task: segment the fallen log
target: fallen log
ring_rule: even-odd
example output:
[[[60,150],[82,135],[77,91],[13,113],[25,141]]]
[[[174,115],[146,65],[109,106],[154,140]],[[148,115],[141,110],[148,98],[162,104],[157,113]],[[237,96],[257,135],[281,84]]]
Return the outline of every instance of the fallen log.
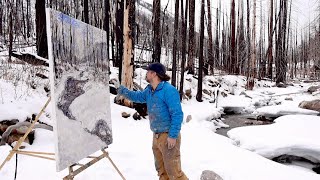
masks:
[[[31,125],[31,124],[32,123],[24,121],[26,122],[20,122],[14,125],[9,126],[6,130],[2,135],[2,138],[0,142],[0,146],[3,145],[5,145],[8,140],[9,137],[12,131],[16,130],[17,131],[20,133],[24,134]],[[34,129],[41,128],[41,129],[45,129],[51,131],[53,131],[53,127],[49,125],[43,124],[35,124]]]

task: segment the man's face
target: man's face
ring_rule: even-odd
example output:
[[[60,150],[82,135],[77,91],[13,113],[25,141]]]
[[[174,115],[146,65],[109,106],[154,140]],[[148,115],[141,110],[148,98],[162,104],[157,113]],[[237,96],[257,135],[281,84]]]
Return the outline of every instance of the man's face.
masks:
[[[154,78],[156,77],[156,72],[149,70],[148,69],[146,76],[146,80],[148,83],[152,83]]]

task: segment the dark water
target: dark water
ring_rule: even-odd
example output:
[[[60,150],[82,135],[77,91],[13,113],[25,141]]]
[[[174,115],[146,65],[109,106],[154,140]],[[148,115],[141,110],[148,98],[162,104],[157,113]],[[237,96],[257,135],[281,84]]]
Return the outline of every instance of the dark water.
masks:
[[[235,114],[231,115],[225,115],[222,117],[226,120],[223,120],[224,123],[230,126],[228,127],[230,128],[221,128],[216,131],[216,133],[227,137],[227,132],[232,129],[238,127],[248,126],[257,125],[270,124],[270,122],[254,120],[254,116],[253,116],[249,114]]]

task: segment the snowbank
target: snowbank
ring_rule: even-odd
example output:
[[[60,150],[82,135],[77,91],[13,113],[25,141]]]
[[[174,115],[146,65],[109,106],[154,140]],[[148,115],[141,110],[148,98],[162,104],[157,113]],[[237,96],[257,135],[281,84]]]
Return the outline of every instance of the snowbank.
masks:
[[[283,116],[276,119],[274,124],[269,125],[259,126],[242,127],[233,129],[228,132],[228,136],[232,139],[237,142],[238,146],[245,149],[255,152],[265,157],[270,159],[284,154],[297,156],[305,158],[316,163],[320,163],[320,140],[319,142],[320,133],[319,129],[320,125],[320,116],[304,115],[286,115],[288,116]]]
[[[259,115],[260,115],[273,118],[276,117],[278,117],[286,115],[294,115],[298,114],[307,115],[318,115],[319,113],[318,111],[310,110],[297,107],[293,106],[283,105],[277,105],[275,106],[268,106],[260,108],[259,108],[252,114]]]

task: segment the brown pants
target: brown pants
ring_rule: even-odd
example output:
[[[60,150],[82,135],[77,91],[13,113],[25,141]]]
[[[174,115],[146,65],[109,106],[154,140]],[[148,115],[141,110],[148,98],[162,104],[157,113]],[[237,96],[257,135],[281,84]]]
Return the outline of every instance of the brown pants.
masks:
[[[153,145],[152,147],[154,155],[155,161],[155,166],[158,173],[159,179],[160,180],[188,180],[188,179],[181,169],[180,150],[181,138],[180,134],[177,139],[175,147],[171,149],[168,149],[167,139],[169,134],[165,133],[161,133],[158,137],[155,134],[153,137]]]

